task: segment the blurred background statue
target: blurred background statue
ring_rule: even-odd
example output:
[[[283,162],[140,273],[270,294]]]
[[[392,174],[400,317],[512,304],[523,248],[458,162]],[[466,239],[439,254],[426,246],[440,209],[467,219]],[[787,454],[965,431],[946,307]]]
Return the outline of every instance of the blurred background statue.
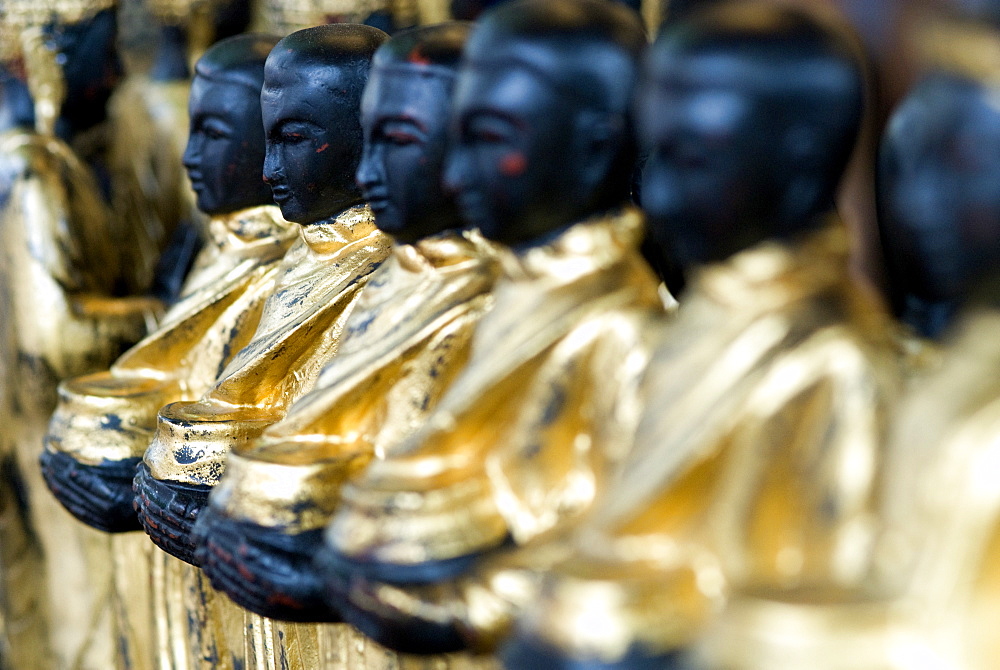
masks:
[[[3,530],[27,530],[34,546],[14,557],[15,565],[3,565],[4,576],[23,575],[25,583],[16,589],[32,593],[39,617],[26,629],[46,637],[28,648],[12,639],[11,658],[22,667],[113,667],[117,636],[111,614],[113,563],[109,539],[77,523],[46,494],[37,464],[45,424],[56,403],[56,384],[63,378],[101,369],[144,334],[160,310],[158,301],[130,296],[149,288],[148,262],[156,261],[156,246],[144,224],[113,208],[129,180],[120,180],[110,159],[113,133],[108,124],[108,103],[118,79],[115,12],[111,2],[9,2],[0,7],[6,76],[2,104],[7,123],[0,144],[0,309],[3,315],[0,356],[4,370],[3,405],[8,453],[3,486],[8,504],[22,505],[18,522]],[[17,630],[26,609],[4,616],[9,630]],[[4,547],[16,547],[21,540],[2,538]],[[32,560],[30,571],[15,563]],[[29,587],[32,578],[38,579],[38,590]]]

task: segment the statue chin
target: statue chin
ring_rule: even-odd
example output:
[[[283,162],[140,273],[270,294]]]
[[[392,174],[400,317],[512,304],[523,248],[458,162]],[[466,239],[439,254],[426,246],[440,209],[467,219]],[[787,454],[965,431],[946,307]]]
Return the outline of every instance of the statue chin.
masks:
[[[202,512],[194,532],[197,549],[195,557],[215,588],[226,593],[237,605],[268,618],[294,622],[342,622],[336,610],[328,606],[324,598],[322,579],[313,567],[313,557],[322,545],[322,529],[290,535],[276,529],[231,519],[210,506]]]
[[[207,505],[211,487],[154,479],[146,463],[141,463],[135,475],[133,485],[134,499],[139,521],[150,538],[160,549],[185,562],[197,567],[192,529],[200,513]]]
[[[84,524],[108,533],[118,533],[143,530],[133,506],[133,479],[142,458],[131,458],[118,461],[105,461],[98,465],[82,464],[69,454],[46,449],[40,456],[41,470],[46,483],[52,493],[69,512]]]

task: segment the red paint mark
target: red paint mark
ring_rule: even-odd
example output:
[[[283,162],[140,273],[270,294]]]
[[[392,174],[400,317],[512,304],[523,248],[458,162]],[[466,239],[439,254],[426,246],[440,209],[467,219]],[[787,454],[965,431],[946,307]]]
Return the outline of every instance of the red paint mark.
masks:
[[[431,65],[431,60],[421,52],[421,47],[419,46],[414,47],[408,55],[407,59],[409,63],[419,65]]]
[[[500,170],[505,176],[512,177],[520,176],[525,170],[527,166],[527,159],[521,152],[515,152],[505,155],[500,162]]]
[[[283,594],[273,594],[268,596],[267,602],[272,605],[278,605],[298,610],[303,608],[302,603],[290,596]]]
[[[316,149],[316,153],[320,153],[324,151],[329,147],[329,143],[324,143],[323,145]]]

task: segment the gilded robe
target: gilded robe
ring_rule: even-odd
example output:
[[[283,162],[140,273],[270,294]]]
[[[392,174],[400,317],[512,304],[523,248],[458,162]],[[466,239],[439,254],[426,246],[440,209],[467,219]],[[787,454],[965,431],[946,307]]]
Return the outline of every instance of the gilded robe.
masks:
[[[171,403],[160,410],[154,437],[144,457],[145,466],[154,480],[213,487],[222,473],[228,452],[258,436],[263,429],[280,419],[293,401],[312,388],[321,369],[337,350],[343,328],[373,270],[389,255],[389,239],[377,230],[367,205],[347,209],[332,221],[299,227],[298,237],[279,263],[274,288],[267,297],[254,335],[233,357],[201,400]],[[236,621],[231,603],[215,593],[198,570],[198,585],[185,587],[190,596],[174,614],[195,620],[196,644],[205,651],[194,667],[233,668],[278,662],[271,636],[275,623],[249,613],[242,613],[242,621]]]
[[[169,402],[197,399],[210,388],[235,353],[248,343],[260,318],[265,300],[275,287],[279,262],[297,234],[293,224],[283,221],[276,206],[262,206],[211,218],[209,225],[210,240],[200,254],[177,303],[166,314],[157,329],[117,359],[109,370],[64,381],[60,387],[60,403],[52,418],[47,439],[47,448],[72,455],[81,463],[90,465],[141,457],[152,439],[158,410]]]
[[[223,472],[227,453],[260,435],[267,426],[281,419],[292,402],[312,388],[320,371],[336,352],[346,323],[372,272],[388,257],[390,242],[376,227],[367,205],[344,210],[333,222],[301,226],[299,237],[280,262],[275,288],[267,298],[259,324],[249,343],[236,353],[209,391],[199,401],[174,403],[163,408],[159,414],[157,432],[143,459],[155,479],[214,486]]]
[[[336,356],[320,375],[315,388],[292,405],[284,419],[267,429],[257,441],[230,454],[225,472],[210,501],[230,518],[294,534],[322,530],[336,507],[341,483],[402,439],[416,431],[467,362],[473,329],[492,304],[491,290],[498,274],[498,249],[475,233],[448,233],[408,245],[395,245],[389,259],[373,273],[346,325]],[[368,643],[364,654],[353,650],[359,634],[343,624],[298,625],[275,622],[271,627],[272,644],[290,663],[308,667],[313,649],[343,647],[340,653],[352,653],[352,667],[380,669],[392,660],[403,667],[417,664]],[[441,659],[442,667],[482,667],[469,659]],[[340,667],[334,663],[319,667]]]
[[[142,456],[153,437],[158,409],[170,402],[196,399],[206,392],[236,351],[249,341],[260,318],[265,299],[274,289],[280,260],[297,234],[296,227],[282,219],[277,206],[256,207],[212,218],[208,227],[209,238],[185,283],[180,299],[165,315],[159,328],[121,356],[107,371],[70,379],[59,385],[60,402],[52,418],[46,440],[46,449],[71,455],[81,465],[94,466],[109,462],[133,462]],[[115,552],[114,601],[122,666],[135,669],[196,667],[217,638],[225,639],[219,620],[239,620],[241,629],[242,614],[213,592],[198,571],[166,555],[156,552],[143,533],[127,533],[110,536]],[[185,603],[203,602],[218,613],[209,619],[190,622]]]
[[[637,211],[629,210],[574,225],[547,243],[504,257],[504,266],[494,292],[495,306],[476,327],[470,361],[419,431],[389,451],[344,487],[342,503],[330,526],[327,540],[338,554],[351,560],[408,566],[490,555],[511,541],[520,547],[577,519],[592,504],[594,493],[605,485],[631,446],[627,439],[638,415],[638,381],[647,361],[651,320],[663,312],[655,278],[637,251],[643,223]],[[375,615],[427,617],[438,621],[456,616],[467,603],[441,602],[440,594],[404,593],[408,587],[361,587],[348,595],[358,607]]]
[[[337,354],[320,375],[314,389],[296,402],[284,419],[267,429],[255,443],[230,455],[226,473],[212,497],[213,504],[234,518],[297,533],[324,527],[337,504],[339,484],[417,429],[467,362],[473,329],[492,304],[491,290],[498,271],[497,249],[475,234],[448,234],[409,245],[396,245],[389,259],[373,273],[346,326]]]
[[[846,589],[865,581],[875,567],[873,547],[879,528],[878,498],[889,418],[903,374],[893,325],[879,302],[849,279],[846,234],[838,223],[791,243],[766,242],[695,274],[673,322],[664,327],[643,384],[644,415],[620,477],[575,536],[573,555],[559,563],[546,580],[545,596],[522,617],[530,636],[573,657],[617,659],[628,654],[666,654],[688,645],[733,590],[782,597],[791,593]],[[594,616],[620,623],[598,635],[587,635],[582,626]]]

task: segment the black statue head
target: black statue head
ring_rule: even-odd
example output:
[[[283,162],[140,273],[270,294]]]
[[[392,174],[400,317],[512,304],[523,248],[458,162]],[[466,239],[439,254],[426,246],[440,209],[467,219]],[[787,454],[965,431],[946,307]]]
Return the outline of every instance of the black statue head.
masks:
[[[56,131],[63,137],[70,137],[75,133],[92,127],[105,119],[107,103],[122,76],[122,66],[117,49],[117,23],[115,9],[106,9],[85,20],[71,24],[52,23],[45,28],[52,46],[58,51],[66,84],[66,93]]]
[[[430,235],[462,225],[453,198],[445,194],[441,184],[451,110],[451,101],[459,59],[470,30],[470,24],[454,22],[409,30],[394,36],[376,52],[361,104],[361,122],[365,139],[363,156],[357,172],[357,182],[374,213],[378,227],[401,243],[412,243]]]
[[[862,121],[865,90],[863,58],[846,32],[826,27],[799,10],[751,3],[724,3],[696,12],[666,27],[648,54],[636,107],[639,136],[650,157],[644,169],[642,198],[655,238],[668,247],[683,266],[719,260],[766,239],[791,235],[817,224],[821,214],[832,209],[835,192],[851,153]]]
[[[911,91],[894,113],[883,140],[878,173],[880,223],[892,287],[899,298],[904,319],[926,335],[935,335],[946,324],[926,307],[962,302],[980,278],[1000,266],[1000,111],[998,90],[961,75],[942,73],[930,74]]]
[[[287,36],[276,45],[267,59],[261,96],[267,152],[264,167],[264,179],[272,188],[274,200],[287,220],[303,224],[315,223],[332,218],[344,209],[362,201],[355,179],[363,144],[359,116],[360,102],[374,53],[389,36],[377,29],[357,24],[333,24],[304,29]]]
[[[218,215],[253,206],[271,204],[271,191],[261,178],[265,149],[260,97],[264,76],[264,64],[270,50],[278,41],[278,37],[248,34],[226,39],[210,48],[197,62],[189,100],[190,120],[190,134],[183,160],[197,198],[197,206],[207,214]]]
[[[465,222],[480,228],[486,237],[512,245],[530,243],[586,217],[627,202],[636,152],[631,136],[629,105],[637,73],[637,60],[647,41],[638,14],[622,5],[600,0],[514,0],[485,13],[470,39],[463,58],[454,100],[453,144],[445,171],[445,186],[456,193]]]

